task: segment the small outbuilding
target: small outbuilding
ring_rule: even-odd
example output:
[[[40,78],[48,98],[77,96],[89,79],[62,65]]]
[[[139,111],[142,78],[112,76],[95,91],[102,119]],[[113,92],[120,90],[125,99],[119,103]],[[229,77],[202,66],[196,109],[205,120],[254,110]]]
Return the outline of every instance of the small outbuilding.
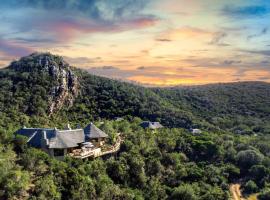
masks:
[[[141,123],[140,126],[146,129],[147,128],[154,130],[155,129],[163,128],[163,127],[159,122],[155,122],[145,121]]]
[[[201,134],[203,132],[199,129],[195,129],[191,128],[190,131],[191,133],[196,134]]]
[[[125,119],[121,117],[115,117],[114,120],[118,122],[123,121]]]

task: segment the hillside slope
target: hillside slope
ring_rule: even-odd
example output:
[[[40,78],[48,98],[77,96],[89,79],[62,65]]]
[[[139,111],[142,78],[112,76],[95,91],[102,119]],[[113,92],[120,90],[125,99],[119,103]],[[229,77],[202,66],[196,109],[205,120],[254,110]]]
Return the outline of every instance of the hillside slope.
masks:
[[[265,132],[269,133],[270,129],[269,125],[270,117],[270,84],[263,82],[239,82],[237,83],[213,84],[200,86],[178,87],[162,89],[158,88],[153,90],[161,97],[164,98],[169,102],[179,109],[188,110],[198,117],[204,119],[213,125],[222,129],[230,129],[237,133]]]
[[[40,124],[47,126],[60,126],[66,124],[67,122],[84,124],[92,120],[96,120],[100,118],[106,118],[110,119],[120,116],[137,116],[145,119],[154,120],[161,120],[164,124],[172,126],[182,126],[187,127],[191,126],[193,117],[191,113],[177,109],[150,89],[91,75],[84,71],[70,67],[61,57],[52,55],[48,53],[43,54],[35,53],[10,64],[7,68],[0,70],[0,109],[2,117],[1,126],[6,128],[12,121],[13,126],[23,126],[21,125],[34,126]]]
[[[7,68],[0,70],[0,199],[118,199],[151,200],[155,199],[226,200],[230,198],[229,189],[230,185],[241,181],[243,195],[259,192],[262,197],[269,197],[270,173],[270,134],[264,134],[269,132],[269,83],[246,83],[220,84],[192,87],[162,88],[146,88],[133,85],[91,75],[79,69],[74,68],[65,63],[61,57],[48,54],[40,54],[36,53],[14,62]],[[67,156],[64,161],[59,161],[50,157],[45,153],[37,149],[29,147],[25,138],[19,137],[14,138],[14,131],[22,125],[38,127],[52,127],[63,128],[67,122],[71,122],[71,128],[99,119],[104,122],[95,124],[110,136],[108,142],[113,142],[117,133],[121,133],[124,140],[117,155],[106,159],[82,160]],[[174,127],[199,127],[203,129],[202,134],[191,134],[188,130],[181,128],[166,128],[159,129],[154,132],[140,127],[141,120],[135,116],[143,119],[160,120],[164,125]],[[117,116],[122,116],[127,119],[121,121],[109,120]]]
[[[35,53],[10,64],[7,68],[0,70],[0,104],[1,120],[0,125],[6,128],[12,122],[13,126],[35,126],[40,124],[44,126],[63,126],[68,122],[74,125],[79,123],[84,124],[92,120],[96,120],[101,118],[112,119],[120,116],[137,116],[146,120],[156,120],[161,121],[164,125],[172,127],[182,127],[186,128],[195,127],[200,127],[217,130],[220,129],[228,129],[240,133],[268,132],[270,108],[270,84],[266,83],[254,82],[208,85],[204,86],[171,88],[146,88],[130,84],[88,74],[87,72],[69,66],[61,57],[52,55],[48,53]]]

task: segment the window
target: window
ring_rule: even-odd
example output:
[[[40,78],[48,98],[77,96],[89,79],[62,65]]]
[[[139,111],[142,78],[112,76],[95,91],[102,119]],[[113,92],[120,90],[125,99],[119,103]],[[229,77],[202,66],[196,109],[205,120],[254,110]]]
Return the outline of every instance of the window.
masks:
[[[54,149],[54,156],[64,156],[64,149]]]

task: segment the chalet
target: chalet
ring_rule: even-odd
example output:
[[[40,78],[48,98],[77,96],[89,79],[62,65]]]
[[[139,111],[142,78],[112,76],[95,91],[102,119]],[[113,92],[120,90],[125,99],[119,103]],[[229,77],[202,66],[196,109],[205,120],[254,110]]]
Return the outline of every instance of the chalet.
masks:
[[[148,128],[153,130],[156,129],[163,128],[163,127],[159,122],[155,122],[145,121],[141,123],[140,126],[144,128]]]
[[[64,156],[71,153],[76,150],[88,150],[101,147],[105,144],[106,139],[108,135],[99,129],[92,123],[91,123],[83,129],[71,129],[68,125],[67,129],[63,130],[42,128],[29,128],[23,127],[25,128],[20,129],[16,132],[16,136],[17,135],[27,136],[27,144],[33,147],[38,148],[43,150],[53,157],[60,158],[60,159]]]

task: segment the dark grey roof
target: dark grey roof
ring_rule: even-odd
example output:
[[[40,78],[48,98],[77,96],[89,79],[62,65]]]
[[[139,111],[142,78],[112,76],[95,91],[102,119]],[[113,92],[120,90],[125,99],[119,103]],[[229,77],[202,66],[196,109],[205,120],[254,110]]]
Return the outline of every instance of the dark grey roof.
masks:
[[[64,131],[56,130],[55,133],[55,137],[50,139],[49,142],[49,148],[69,148],[78,146],[78,144],[82,143],[85,141],[83,129],[76,129],[74,130],[62,130]]]
[[[140,126],[144,128],[154,129],[163,128],[163,127],[159,122],[155,122],[145,121],[141,123]]]
[[[85,138],[88,139],[103,138],[107,138],[108,136],[108,135],[98,128],[92,123],[91,123],[87,125],[84,129]]]
[[[41,148],[45,145],[49,148],[61,148],[59,149],[65,148],[69,148],[78,146],[79,143],[83,143],[85,138],[84,137],[84,133],[83,129],[69,130],[64,130],[62,131],[55,129],[31,128],[22,128],[15,133],[21,135],[28,137],[28,144],[32,146],[37,148]]]
[[[22,128],[17,131],[16,134],[20,135],[25,136],[28,138],[28,142],[27,143],[31,146],[38,148],[41,148],[42,146],[43,134],[44,130],[46,132],[46,136],[48,140],[54,137],[55,137],[54,129],[38,128]]]

